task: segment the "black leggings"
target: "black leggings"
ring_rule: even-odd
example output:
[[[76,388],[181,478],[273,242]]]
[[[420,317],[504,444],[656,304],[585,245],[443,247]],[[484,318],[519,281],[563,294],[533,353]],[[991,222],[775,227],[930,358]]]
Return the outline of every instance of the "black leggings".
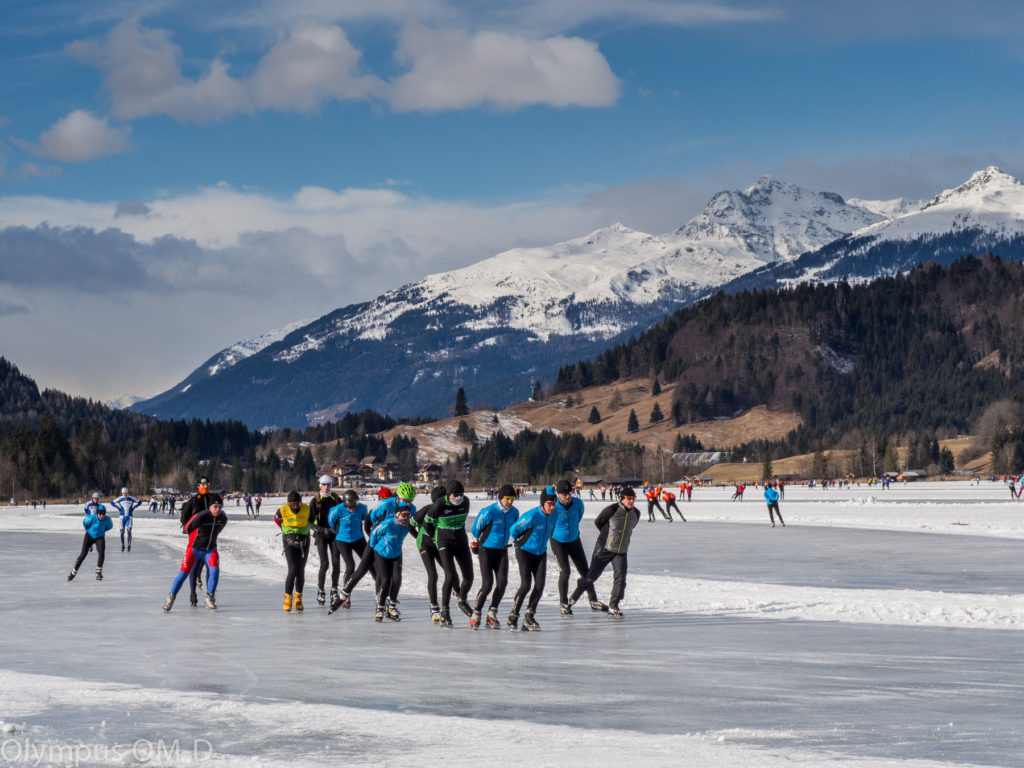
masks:
[[[441,603],[444,608],[448,608],[453,588],[458,584],[459,592],[459,600],[467,601],[474,578],[473,563],[466,530],[450,531],[439,532],[437,544],[440,562],[445,574],[442,586]],[[461,582],[456,572],[456,563],[461,574]]]
[[[568,588],[570,577],[569,561],[571,561],[580,577],[585,576],[588,569],[588,563],[581,540],[578,538],[571,542],[564,543],[551,538],[550,543],[551,550],[555,557],[559,567],[558,586],[559,599],[561,603],[568,603]],[[596,602],[598,598],[592,584],[588,589],[588,596],[592,602]]]
[[[306,541],[298,546],[285,545],[284,553],[288,566],[285,587],[286,595],[295,592],[302,593],[304,586],[304,571],[309,552],[308,536]]]
[[[654,509],[657,508],[662,514],[666,518],[671,521],[671,515],[666,515],[665,510],[661,506],[658,500],[647,499],[649,520],[654,520]]]
[[[785,524],[781,515],[777,501],[773,502],[768,502],[768,509],[771,523],[774,525],[775,524],[774,515],[778,516],[779,523],[780,523],[784,526]]]
[[[335,539],[332,543],[333,556],[336,563],[339,558],[344,561],[345,567],[344,573],[340,583],[344,585],[350,579],[356,567],[354,554],[362,558],[367,547],[367,543],[365,539],[361,538],[351,542],[346,542]],[[332,577],[332,586],[337,588],[338,582],[338,578]],[[336,567],[335,574],[337,573],[338,568]]]
[[[437,588],[438,574],[436,566],[441,562],[439,553],[432,540],[426,539],[423,547],[420,551],[420,556],[426,572],[426,583],[430,605],[434,606],[438,605],[438,597]]]
[[[666,501],[666,510],[671,520],[671,512],[674,508],[679,515],[683,522],[687,522],[683,514],[680,509],[677,505],[675,499],[670,500]]]
[[[529,592],[529,601],[527,605],[527,612],[531,613],[535,612],[542,595],[546,580],[546,573],[547,553],[536,555],[517,547],[516,557],[520,573],[520,586],[514,598],[513,613],[518,615],[524,600]],[[531,592],[531,580],[534,584]]]
[[[93,546],[95,546],[98,554],[97,569],[102,568],[105,558],[105,537],[93,538],[90,534],[86,533],[83,540],[81,551],[74,565],[74,570],[77,571]]]
[[[594,584],[609,564],[613,566],[613,583],[609,601],[609,608],[617,609],[625,591],[628,563],[626,553],[616,553],[602,549],[598,549],[592,555],[590,567],[587,574],[579,580],[572,596],[573,601],[577,600],[586,589]]]
[[[507,586],[509,565],[507,548],[493,549],[482,546],[479,551],[479,558],[481,574],[481,584],[476,598],[475,611],[480,612],[493,585],[494,589],[491,598],[491,607],[496,609],[503,597]]]
[[[378,585],[377,606],[383,606],[386,595],[392,602],[397,602],[399,590],[401,585],[402,567],[402,557],[392,558],[385,557],[379,553],[374,552],[374,564]]]
[[[314,533],[314,542],[319,556],[318,589],[324,591],[327,570],[329,565],[331,569],[331,588],[337,588],[339,579],[339,563],[338,554],[333,545],[333,534]]]
[[[350,594],[365,575],[373,569],[374,578],[376,582],[377,604],[382,604],[386,597],[396,601],[401,586],[402,564],[402,556],[395,558],[386,558],[367,546],[359,564],[351,577],[343,583],[343,592]],[[386,580],[382,578],[382,569],[386,567],[388,572]]]

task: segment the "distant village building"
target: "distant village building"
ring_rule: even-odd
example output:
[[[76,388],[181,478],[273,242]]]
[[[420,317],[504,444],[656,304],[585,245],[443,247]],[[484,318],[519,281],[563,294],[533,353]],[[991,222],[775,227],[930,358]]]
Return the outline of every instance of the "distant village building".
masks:
[[[418,470],[417,475],[420,482],[429,483],[433,483],[439,480],[443,474],[443,467],[437,464],[431,463],[423,466]]]

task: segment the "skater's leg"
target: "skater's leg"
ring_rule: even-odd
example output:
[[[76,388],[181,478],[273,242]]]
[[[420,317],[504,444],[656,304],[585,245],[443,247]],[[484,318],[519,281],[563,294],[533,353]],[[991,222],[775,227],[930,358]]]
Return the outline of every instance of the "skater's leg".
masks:
[[[570,542],[567,546],[567,553],[573,564],[577,572],[581,577],[587,574],[589,567],[581,539],[577,539],[573,542]],[[592,583],[586,590],[590,602],[597,602],[597,595]],[[564,597],[560,602],[568,602]]]
[[[570,576],[570,566],[569,562],[570,556],[568,552],[568,544],[552,539],[550,541],[550,548],[552,553],[555,557],[558,567],[558,575],[557,584],[560,603],[566,603],[568,599],[568,587]],[[586,569],[585,556],[584,558],[584,566],[581,572],[585,573]],[[576,569],[580,570],[578,564]]]

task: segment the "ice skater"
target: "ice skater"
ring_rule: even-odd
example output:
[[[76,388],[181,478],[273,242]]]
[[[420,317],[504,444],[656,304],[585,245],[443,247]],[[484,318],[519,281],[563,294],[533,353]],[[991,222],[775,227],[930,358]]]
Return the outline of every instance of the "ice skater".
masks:
[[[385,516],[372,530],[369,541],[369,549],[373,554],[372,561],[378,583],[375,618],[378,623],[385,618],[395,621],[400,621],[400,614],[397,608],[397,587],[395,587],[395,576],[400,580],[402,545],[409,530],[411,508],[410,504],[401,504],[396,507],[394,515]],[[364,560],[349,580],[345,582],[341,595],[344,601],[369,569]]]
[[[768,509],[771,525],[773,527],[775,527],[775,517],[777,514],[780,525],[785,528],[785,524],[781,515],[778,502],[780,494],[770,483],[765,486],[764,496]]]
[[[301,495],[293,489],[287,496],[287,503],[279,508],[275,514],[274,521],[281,529],[284,555],[287,562],[287,569],[283,607],[284,612],[290,612],[294,606],[296,611],[303,611],[302,593],[304,586],[304,573],[310,547],[310,506],[301,502]]]
[[[163,605],[163,611],[169,612],[182,585],[204,563],[208,569],[207,593],[205,600],[206,607],[211,611],[216,610],[215,594],[219,581],[219,554],[217,548],[217,538],[228,522],[227,515],[222,511],[223,502],[219,495],[209,500],[209,506],[191,517],[185,527],[185,531],[189,536],[190,544],[183,559],[178,573],[172,583],[171,589]],[[198,603],[192,601],[193,607]]]
[[[437,568],[441,563],[441,558],[432,534],[425,523],[416,523],[414,519],[410,521],[410,531],[415,537],[417,548],[426,572],[426,582],[431,620],[436,623],[440,624],[441,618],[441,611],[438,595],[438,572]],[[431,505],[444,497],[446,493],[444,486],[437,486],[430,491]],[[413,516],[418,517],[425,515],[430,505]],[[453,585],[453,592],[458,592],[460,585],[457,580]]]
[[[334,534],[332,545],[335,558],[344,561],[345,567],[340,583],[343,584],[349,580],[356,568],[355,557],[363,558],[367,543],[363,533],[363,521],[368,517],[368,510],[365,504],[360,502],[358,493],[351,488],[342,493],[342,503],[331,508],[328,514],[328,524]],[[333,613],[341,604],[338,589],[332,587],[329,613]]]
[[[331,595],[337,594],[340,568],[338,554],[333,546],[334,534],[328,520],[330,510],[341,503],[341,499],[332,492],[333,478],[326,474],[319,477],[319,492],[309,500],[310,516],[314,542],[319,558],[317,603],[324,606],[326,599],[325,586],[328,567],[331,571]]]
[[[439,622],[442,626],[451,626],[449,605],[453,589],[458,585],[457,607],[469,618],[472,612],[467,599],[474,579],[472,556],[465,525],[469,510],[469,500],[465,497],[463,484],[457,480],[450,480],[446,487],[446,495],[439,499],[424,512],[418,513],[415,519],[418,524],[425,524],[428,535],[433,534],[444,573],[440,598],[441,602],[441,612]]]
[[[539,505],[523,514],[513,526],[511,532],[516,545],[516,557],[520,575],[520,586],[514,598],[513,606],[507,620],[507,625],[510,630],[516,629],[524,600],[529,596],[523,620],[522,630],[535,631],[541,628],[534,616],[545,587],[548,542],[554,532],[557,519],[554,514],[557,499],[550,489],[546,488],[541,492]]]
[[[117,509],[120,514],[120,529],[121,551],[126,551],[125,540],[126,530],[127,532],[127,552],[131,551],[132,540],[133,514],[134,510],[142,504],[141,500],[129,495],[127,487],[122,487],[120,496],[111,502],[111,506]]]
[[[609,601],[609,617],[619,619],[624,617],[619,605],[624,596],[628,566],[627,554],[632,532],[640,518],[640,513],[635,508],[635,493],[631,487],[627,486],[620,491],[620,502],[609,506],[600,512],[594,522],[600,531],[587,575],[580,579],[570,599],[570,604],[575,603],[587,588],[594,584],[609,564],[613,566],[613,584]]]
[[[665,501],[665,511],[671,520],[671,513],[674,508],[675,510],[683,522],[687,521],[677,504],[675,494],[665,489],[662,493],[662,500]]]
[[[515,489],[507,483],[498,490],[498,501],[482,510],[475,519],[472,530],[475,541],[470,546],[476,545],[481,574],[481,584],[469,625],[475,629],[479,628],[484,604],[491,593],[491,599],[486,621],[489,628],[498,629],[500,625],[497,616],[499,605],[507,588],[509,563],[508,554],[508,545],[512,527],[519,517],[519,512],[513,504],[516,499]]]
[[[660,505],[659,499],[660,491],[653,486],[647,486],[644,491],[645,496],[647,500],[648,510],[648,522],[655,522],[654,509],[657,508],[668,521],[672,522],[671,515],[666,516],[665,512]]]
[[[104,505],[97,503],[95,511],[85,516],[82,522],[85,530],[81,551],[67,578],[69,582],[75,577],[82,563],[92,548],[96,548],[98,557],[95,575],[97,580],[102,580],[102,569],[105,557],[105,533],[113,528],[113,523],[106,515],[106,510]]]
[[[184,557],[188,560],[195,541],[195,528],[189,529],[188,525],[192,518],[202,512],[210,509],[215,502],[223,506],[223,498],[218,494],[211,492],[209,479],[205,476],[200,476],[197,481],[197,488],[196,493],[190,496],[182,505],[179,518],[183,533],[188,533],[189,539]],[[194,572],[189,574],[190,594],[190,602],[192,606],[198,605],[197,589],[202,588],[201,571],[205,564],[207,568],[207,579],[209,579],[209,567],[205,560],[191,559],[194,564]],[[170,498],[172,514],[174,507],[174,499],[173,494]]]
[[[550,541],[551,552],[555,557],[559,568],[558,589],[561,616],[572,617],[572,610],[568,602],[568,590],[571,573],[570,559],[580,578],[587,573],[589,565],[580,536],[579,524],[584,514],[584,506],[582,500],[572,495],[572,486],[568,480],[562,478],[555,486],[557,501],[554,512],[555,520],[555,528]],[[597,599],[596,592],[592,585],[588,590],[591,608],[596,611],[604,611],[608,608]]]

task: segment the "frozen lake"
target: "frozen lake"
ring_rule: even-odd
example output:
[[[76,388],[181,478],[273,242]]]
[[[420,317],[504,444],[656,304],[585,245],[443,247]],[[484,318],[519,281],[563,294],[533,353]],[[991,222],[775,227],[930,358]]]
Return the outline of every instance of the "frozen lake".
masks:
[[[65,582],[83,536],[79,508],[1,509],[0,680],[0,765],[432,765],[509,765],[908,766],[1024,765],[1024,536],[1024,503],[1013,502],[1001,483],[954,483],[840,490],[789,488],[781,506],[788,528],[770,528],[761,498],[751,488],[744,502],[730,502],[731,489],[695,489],[694,502],[680,504],[690,523],[641,520],[630,551],[630,571],[621,623],[579,608],[571,620],[558,616],[554,559],[549,560],[547,593],[538,613],[541,633],[472,630],[457,611],[453,630],[439,629],[429,621],[422,566],[411,542],[406,543],[401,623],[374,624],[371,580],[353,594],[353,608],[328,617],[315,603],[316,554],[308,564],[305,613],[281,612],[285,566],[269,499],[255,522],[229,501],[230,524],[221,536],[222,574],[217,613],[189,608],[185,589],[169,615],[160,610],[185,545],[179,527],[169,517],[137,512],[133,552],[121,553],[115,529],[109,533],[104,582],[93,580],[94,553],[73,582]],[[590,522],[604,503],[587,500],[583,534],[588,554],[596,532]],[[519,580],[513,564],[502,620]],[[607,599],[611,570],[597,589]],[[530,496],[517,505],[522,512],[537,504]]]

